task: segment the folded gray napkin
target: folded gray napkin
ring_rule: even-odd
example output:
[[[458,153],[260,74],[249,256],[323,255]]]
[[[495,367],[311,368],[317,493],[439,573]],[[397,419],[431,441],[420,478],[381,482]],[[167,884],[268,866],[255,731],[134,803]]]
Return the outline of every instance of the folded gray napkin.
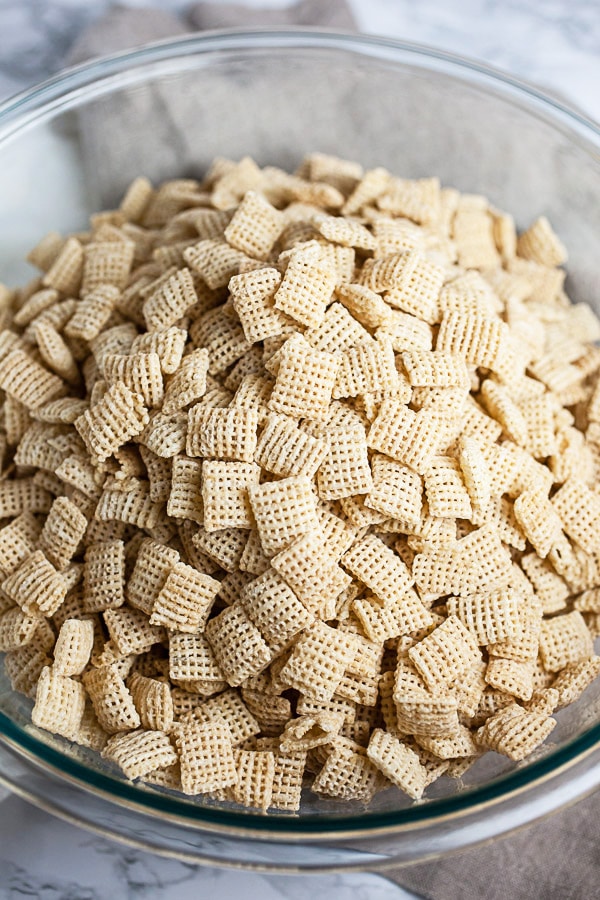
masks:
[[[146,170],[146,163],[156,176],[193,173],[200,145],[206,160],[219,153],[219,140],[231,147],[238,129],[240,156],[244,154],[244,123],[252,120],[252,101],[260,104],[260,82],[253,86],[251,98],[245,95],[243,75],[229,72],[215,75],[210,85],[228,110],[219,135],[203,132],[202,105],[187,75],[180,75],[135,89],[125,89],[117,99],[101,100],[83,113],[80,122],[85,163],[98,193],[95,202],[104,206],[112,202],[132,177]],[[386,872],[387,878],[432,900],[592,900],[600,895],[600,792],[573,807],[510,836],[448,858]],[[305,0],[285,9],[251,10],[242,6],[218,3],[198,3],[189,7],[187,24],[160,9],[114,8],[79,37],[68,58],[71,63],[193,30],[219,27],[313,25],[349,30],[356,26],[345,0]],[[286,132],[282,148],[272,148],[273,134],[265,137],[264,153],[279,152],[278,162],[284,163],[285,147],[293,145],[294,128],[302,127],[285,112],[285,88],[281,108],[273,112],[283,119]],[[351,113],[351,102],[341,85],[336,129],[344,128],[344,111]],[[149,120],[160,133],[154,133],[151,148],[135,136],[146,133]],[[115,151],[112,136],[118,132],[131,134],[133,139]],[[162,116],[156,117],[156,104],[160,104]],[[162,162],[157,174],[157,151]],[[123,183],[115,185],[115,171]],[[308,90],[307,102],[312,104],[312,93]],[[103,164],[112,153],[110,167]]]

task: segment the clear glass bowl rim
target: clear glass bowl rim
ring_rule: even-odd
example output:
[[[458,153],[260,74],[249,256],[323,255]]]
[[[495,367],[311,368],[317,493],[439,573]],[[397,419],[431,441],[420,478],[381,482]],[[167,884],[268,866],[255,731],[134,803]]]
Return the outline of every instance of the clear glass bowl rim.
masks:
[[[112,90],[116,76],[121,87],[128,83],[124,75],[134,76],[149,65],[212,52],[304,50],[345,52],[448,74],[500,95],[550,123],[599,156],[600,152],[600,125],[583,113],[525,81],[474,60],[425,45],[383,37],[310,29],[268,30],[234,30],[228,29],[160,41],[73,67],[0,103],[0,150],[5,139],[41,119]],[[482,785],[448,797],[394,811],[362,812],[341,816],[275,817],[193,805],[166,794],[145,791],[89,767],[43,743],[0,711],[0,739],[30,762],[51,774],[121,805],[147,813],[158,813],[164,818],[186,826],[241,833],[254,837],[284,840],[386,834],[437,825],[483,807],[522,796],[582,762],[600,748],[600,724],[590,727],[586,732],[542,758]]]

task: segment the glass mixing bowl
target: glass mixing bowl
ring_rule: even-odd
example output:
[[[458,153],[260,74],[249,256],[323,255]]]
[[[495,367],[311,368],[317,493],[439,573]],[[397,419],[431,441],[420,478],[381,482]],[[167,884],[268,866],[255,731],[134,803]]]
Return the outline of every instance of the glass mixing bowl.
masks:
[[[0,279],[12,284],[33,274],[23,256],[47,230],[80,230],[91,212],[112,205],[135,174],[144,173],[156,182],[166,177],[201,174],[214,156],[252,156],[259,162],[294,167],[308,150],[329,152],[410,177],[438,174],[446,185],[488,196],[494,205],[512,212],[521,227],[543,212],[551,219],[570,251],[568,290],[573,298],[594,303],[600,275],[600,129],[585,117],[517,80],[443,52],[379,38],[296,31],[284,32],[213,33],[165,42],[76,68],[7,102],[0,110]],[[31,703],[13,692],[0,674],[0,778],[8,787],[48,810],[107,835],[187,860],[283,871],[381,868],[433,857],[481,841],[528,822],[584,795],[600,783],[600,684],[589,689],[578,703],[560,712],[556,729],[532,761],[517,765],[489,753],[464,776],[464,784],[442,777],[422,802],[413,804],[392,789],[378,795],[369,808],[327,802],[309,794],[298,816],[258,813],[128,782],[97,755],[37,730],[29,722]]]

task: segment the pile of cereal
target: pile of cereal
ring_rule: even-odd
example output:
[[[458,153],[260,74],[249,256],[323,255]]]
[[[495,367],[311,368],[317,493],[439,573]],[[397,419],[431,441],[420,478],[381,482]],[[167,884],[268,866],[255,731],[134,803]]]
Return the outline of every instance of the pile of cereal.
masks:
[[[0,386],[2,390],[0,512],[0,647],[13,688],[34,699],[33,724],[100,752],[132,779],[263,809],[298,811],[303,784],[323,796],[365,802],[392,784],[416,800],[441,775],[459,777],[488,749],[521,761],[544,741],[556,723],[552,713],[575,700],[600,671],[592,640],[600,631],[600,422],[600,323],[586,304],[572,305],[563,290],[565,249],[544,217],[518,237],[513,220],[480,197],[441,187],[436,177],[410,181],[316,152],[295,173],[217,158],[203,183],[181,178],[154,189],[144,177],[134,181],[118,209],[92,216],[89,230],[66,238],[48,234],[28,257],[42,274],[24,289],[1,289]]]

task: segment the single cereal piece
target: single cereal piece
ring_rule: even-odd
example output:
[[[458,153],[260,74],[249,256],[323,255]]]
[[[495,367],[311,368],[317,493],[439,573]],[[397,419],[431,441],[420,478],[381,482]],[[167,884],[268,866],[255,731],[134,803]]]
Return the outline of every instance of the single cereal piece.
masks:
[[[333,393],[334,398],[354,397],[372,391],[387,391],[394,390],[399,383],[392,343],[383,336],[375,342],[359,343],[342,353]]]
[[[227,687],[225,677],[217,662],[207,638],[202,634],[188,634],[181,632],[171,632],[169,636],[169,677],[173,683],[186,685],[189,690],[208,696]]]
[[[161,642],[165,636],[164,629],[150,622],[147,616],[142,611],[124,606],[114,609],[108,609],[104,611],[103,618],[111,639],[117,650],[123,657],[132,654],[138,655],[147,651],[155,644]]]
[[[301,335],[296,335],[285,344],[269,406],[272,411],[284,415],[321,420],[326,418],[331,400],[339,361],[334,355],[313,349]]]
[[[478,663],[481,657],[477,643],[470,631],[465,627],[457,616],[449,615],[445,621],[409,650],[409,656],[428,686],[433,690],[440,686],[449,685],[453,680]]]
[[[272,556],[284,549],[298,537],[309,532],[319,530],[319,522],[316,512],[316,497],[309,479],[304,477],[292,477],[278,481],[249,487],[249,500],[259,533],[262,546],[267,556]]]
[[[249,617],[259,630],[263,638],[269,645],[273,652],[278,652],[288,646],[299,633],[312,623],[314,616],[303,604],[279,574],[271,568],[243,587],[240,593],[240,601]]]
[[[169,732],[172,728],[174,720],[174,704],[169,683],[143,676],[136,672],[131,677],[128,685],[143,727],[155,731]]]
[[[138,352],[127,355],[113,354],[107,354],[103,360],[104,377],[109,385],[117,383],[125,384],[134,394],[138,394],[143,397],[145,405],[149,408],[158,407],[162,404],[163,396],[163,380],[160,359],[157,353]]]
[[[175,549],[165,546],[149,538],[144,538],[138,549],[134,568],[127,584],[127,597],[130,604],[144,612],[149,616],[167,577],[180,560],[179,553]]]
[[[301,324],[311,327],[317,326],[323,319],[326,307],[331,299],[337,278],[333,268],[320,260],[318,256],[312,258],[296,250],[290,259],[281,284],[274,296],[274,307]]]
[[[61,735],[73,741],[78,733],[85,706],[85,691],[82,685],[73,679],[63,675],[53,668],[45,667],[41,671],[37,686],[35,701],[31,716],[33,724],[50,732]]]
[[[481,592],[468,596],[449,598],[447,602],[448,613],[459,618],[464,625],[474,634],[478,644],[485,645],[511,638],[520,632],[521,622],[519,611],[522,598],[517,590],[510,588],[487,593]]]
[[[66,393],[66,385],[62,379],[48,370],[22,349],[14,349],[0,360],[0,387],[10,396],[21,403],[29,410],[35,410],[44,405],[48,402],[62,396]]]
[[[407,528],[417,525],[421,520],[423,497],[423,481],[420,475],[401,463],[392,460],[380,454],[373,454],[371,461],[373,488],[365,499],[365,505],[405,524]]]
[[[151,625],[161,625],[173,630],[194,633],[204,628],[220,586],[220,582],[183,563],[177,563],[168,575],[162,588],[154,603],[150,620]]]
[[[250,676],[260,673],[268,666],[272,658],[272,651],[262,638],[260,632],[248,616],[241,603],[234,603],[208,622],[205,633],[218,664],[230,686],[238,686]]]
[[[546,739],[556,725],[556,721],[543,713],[529,712],[520,707],[517,703],[513,703],[488,718],[485,724],[476,734],[476,738],[479,744],[507,756],[511,759],[517,761],[524,759]]]
[[[503,343],[507,338],[508,327],[498,319],[471,312],[467,316],[464,312],[450,311],[443,314],[436,344],[436,349],[462,357],[470,364],[495,371],[499,363]]]
[[[341,800],[357,800],[368,803],[382,786],[383,779],[378,770],[367,756],[354,750],[351,742],[347,745],[338,739],[321,770],[315,778],[312,785],[311,790],[331,796]]]
[[[328,308],[322,320],[318,326],[307,328],[303,336],[314,349],[334,354],[346,351],[359,344],[373,343],[369,333],[339,302],[333,302]]]
[[[379,294],[367,287],[357,283],[339,285],[336,289],[336,295],[349,312],[366,328],[376,328],[390,324],[392,320],[392,311]]]
[[[224,232],[224,237],[231,246],[256,259],[264,260],[268,258],[272,248],[283,226],[282,215],[262,196],[254,191],[248,191],[232,217]]]
[[[166,387],[162,413],[171,415],[204,397],[207,392],[207,376],[209,364],[209,351],[205,348],[195,350],[183,357],[180,365]]]
[[[416,632],[433,625],[435,620],[430,612],[423,604],[414,590],[408,590],[405,594],[397,597],[393,596],[383,602],[377,597],[358,597],[352,601],[351,607],[360,622],[365,633],[371,641],[382,642]]]
[[[237,772],[237,783],[230,789],[232,799],[247,808],[256,808],[261,809],[265,812],[271,806],[275,771],[275,755],[269,751],[240,750],[235,749],[234,756]]]
[[[524,533],[540,558],[545,558],[561,537],[561,520],[551,501],[538,493],[528,492],[523,492],[516,499],[514,503],[514,514]]]
[[[202,464],[202,496],[204,508],[204,526],[208,532],[217,531],[228,527],[251,528],[253,524],[252,513],[248,491],[250,487],[259,483],[260,469],[253,463],[205,460]]]
[[[369,493],[373,486],[371,471],[368,458],[368,450],[365,430],[361,425],[353,427],[331,429],[328,433],[328,449],[317,474],[318,495],[323,500],[335,500]]]
[[[372,732],[367,749],[367,756],[389,781],[393,783],[412,798],[416,800],[420,799],[426,786],[426,775],[417,753],[393,735],[378,728]]]
[[[39,616],[35,615],[29,616],[19,607],[12,606],[0,613],[0,652],[10,652],[29,645],[35,640],[40,621]]]
[[[184,793],[193,795],[222,789],[237,784],[237,775],[230,730],[223,720],[214,719],[203,722],[192,721],[176,731],[176,743],[181,766],[181,780]]]
[[[140,434],[149,421],[148,413],[142,395],[132,393],[125,384],[118,382],[107,389],[101,400],[75,420],[75,427],[81,436],[91,456],[96,460],[101,461],[106,459],[132,438]]]
[[[226,409],[195,406],[188,411],[188,423],[186,449],[187,455],[240,461],[249,463],[253,461],[257,443],[258,414],[256,410],[236,408],[235,407]]]
[[[143,307],[143,313],[148,331],[155,332],[176,325],[186,313],[198,300],[191,271],[187,267],[178,270],[156,289],[145,301]]]
[[[552,504],[558,515],[565,531],[586,553],[594,553],[600,551],[600,496],[576,478],[570,478],[556,493],[552,499]]]
[[[567,261],[567,253],[565,247],[553,230],[546,217],[541,216],[525,231],[520,234],[517,241],[517,252],[520,257],[551,267],[560,265]]]
[[[383,602],[402,599],[414,582],[410,571],[403,561],[382,541],[374,535],[367,535],[356,543],[342,556],[342,564],[356,578],[368,587]]]
[[[494,656],[489,660],[485,677],[487,683],[493,688],[516,697],[521,700],[526,701],[530,700],[534,691],[533,674],[535,666],[535,660],[518,661]]]
[[[324,459],[327,452],[327,439],[314,437],[301,430],[293,419],[270,412],[267,417],[256,447],[254,461],[264,469],[278,476],[302,476],[313,478]]]
[[[312,531],[301,536],[270,560],[270,564],[285,580],[300,599],[311,608],[311,603],[320,598],[321,602],[325,599],[335,600],[351,581],[350,577],[346,576],[328,547],[324,545],[320,531]]]
[[[455,387],[467,387],[470,382],[467,366],[462,358],[437,350],[410,350],[402,352],[402,362],[408,377],[409,382],[412,387],[438,387],[442,388]]]
[[[384,399],[367,437],[368,446],[400,462],[422,474],[429,468],[431,461],[440,448],[449,444],[460,428],[460,423],[435,408],[422,409],[416,412],[400,401],[393,399],[388,400]]]
[[[154,730],[141,730],[125,734],[117,734],[110,738],[102,752],[102,756],[117,764],[128,778],[132,780],[143,777],[156,770],[164,770],[175,764],[179,757],[165,732]]]
[[[94,625],[92,619],[67,619],[61,626],[53,652],[54,658],[53,670],[66,677],[80,675],[88,664],[92,650],[94,639]]]
[[[274,306],[275,295],[281,283],[281,275],[276,268],[264,267],[238,275],[230,279],[228,287],[231,295],[234,308],[238,315],[247,341],[251,344],[279,335],[284,327],[293,321]]]
[[[441,518],[471,519],[473,514],[472,505],[459,462],[454,458],[447,456],[434,456],[424,476],[424,487],[429,509],[431,515]]]
[[[66,568],[71,561],[86,531],[88,524],[87,519],[74,503],[65,497],[55,499],[49,512],[40,536],[40,548],[44,553],[47,559],[60,571]]]
[[[7,579],[2,584],[2,589],[7,596],[21,607],[25,615],[40,616],[51,616],[56,612],[65,599],[69,586],[67,582],[45,556],[42,550],[38,550],[25,558]]]
[[[53,288],[69,296],[77,295],[81,282],[84,260],[84,250],[80,242],[74,237],[70,237],[63,244],[43,278],[41,283],[46,287]]]
[[[175,519],[189,519],[201,524],[204,518],[202,491],[202,461],[183,456],[177,456],[173,458],[171,485],[167,505],[167,514]]]
[[[581,613],[575,610],[543,621],[540,639],[540,653],[545,669],[550,672],[559,672],[567,666],[579,663],[593,655],[593,641]]]
[[[286,684],[318,700],[328,701],[332,698],[344,675],[346,669],[353,660],[356,653],[356,643],[351,634],[346,634],[317,620],[311,627],[306,630],[293,646],[291,656],[281,671],[279,677]]]
[[[125,684],[124,680],[112,666],[105,666],[101,668],[92,668],[83,674],[82,681],[93,705],[96,716],[101,727],[110,734],[130,731],[141,726],[141,722],[130,692]]]

